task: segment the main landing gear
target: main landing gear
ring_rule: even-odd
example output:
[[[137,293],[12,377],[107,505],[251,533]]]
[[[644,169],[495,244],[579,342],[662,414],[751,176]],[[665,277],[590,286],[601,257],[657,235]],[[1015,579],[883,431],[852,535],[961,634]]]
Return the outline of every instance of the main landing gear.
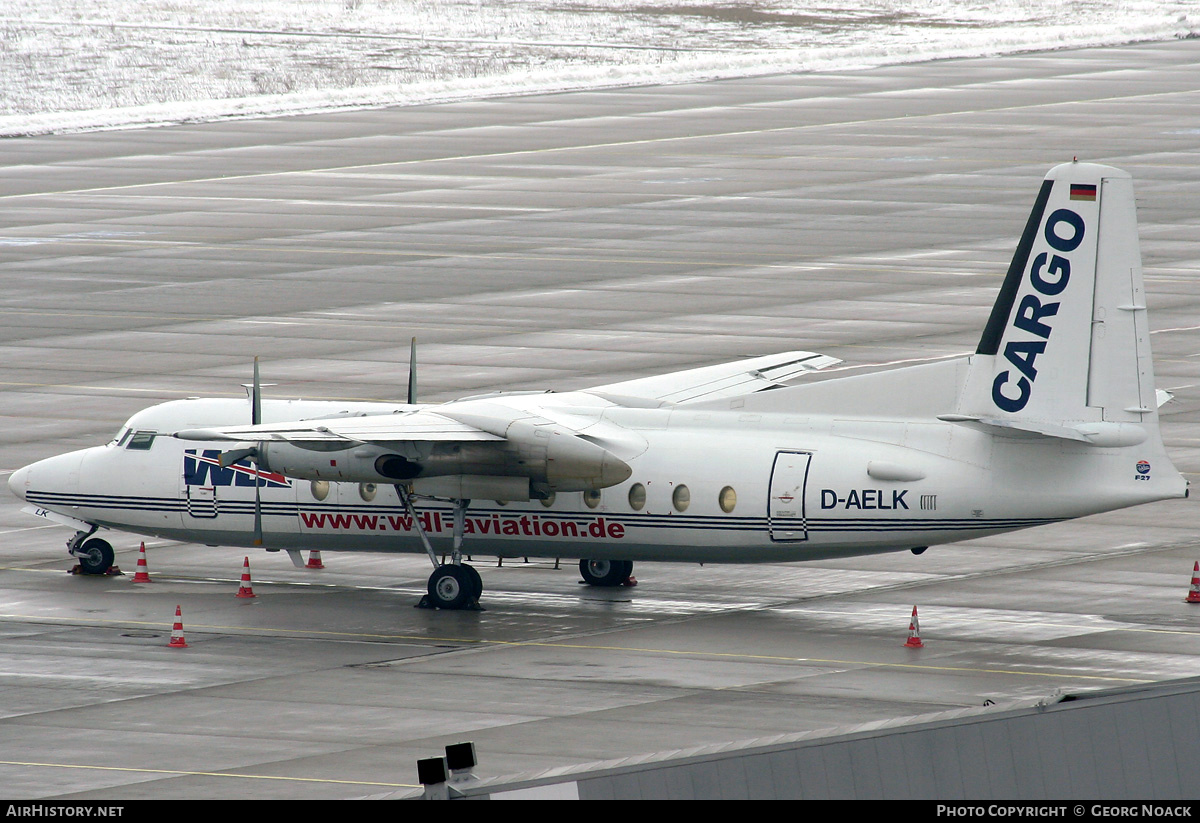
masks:
[[[580,572],[584,582],[590,585],[600,587],[613,587],[625,585],[637,585],[632,575],[633,565],[632,561],[606,560],[590,560],[584,559],[579,562]]]
[[[430,576],[428,584],[428,593],[417,607],[449,609],[470,609],[481,610],[478,601],[482,591],[482,581],[478,572],[471,566],[463,563],[440,565]]]
[[[413,504],[411,492],[402,484],[394,484],[397,494],[412,520],[434,568],[427,585],[427,594],[422,597],[416,607],[452,610],[483,610],[479,603],[483,588],[481,577],[476,569],[462,561],[462,546],[466,520],[466,512],[471,500],[453,499],[453,547],[450,563],[441,563],[431,544]],[[601,587],[633,586],[638,583],[632,576],[633,562],[624,560],[585,560],[579,562],[580,572],[586,584]]]
[[[403,485],[396,483],[395,488],[400,499],[416,527],[425,549],[435,568],[428,581],[427,593],[417,604],[417,608],[434,608],[450,610],[482,610],[479,601],[483,588],[481,576],[473,567],[462,562],[462,545],[465,528],[465,514],[471,500],[457,499],[453,501],[453,548],[450,563],[441,564],[431,545],[412,502],[411,495]]]

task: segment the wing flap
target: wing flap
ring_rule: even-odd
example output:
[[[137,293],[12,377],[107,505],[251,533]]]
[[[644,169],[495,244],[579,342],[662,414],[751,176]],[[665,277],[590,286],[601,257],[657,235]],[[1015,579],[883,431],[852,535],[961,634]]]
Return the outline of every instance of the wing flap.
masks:
[[[793,351],[609,384],[592,388],[588,392],[609,395],[648,398],[675,404],[680,404],[738,396],[783,386],[787,381],[840,362],[837,358],[810,352]]]

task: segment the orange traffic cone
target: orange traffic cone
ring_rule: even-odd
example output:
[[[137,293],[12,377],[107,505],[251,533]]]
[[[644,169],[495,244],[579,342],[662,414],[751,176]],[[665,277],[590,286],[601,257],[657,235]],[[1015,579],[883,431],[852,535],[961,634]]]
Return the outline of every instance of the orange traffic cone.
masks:
[[[171,637],[168,646],[174,648],[184,648],[189,647],[184,638],[181,614],[181,608],[177,605]]]
[[[1200,603],[1200,560],[1195,564],[1189,592],[1187,597],[1185,598],[1185,602],[1192,603]]]
[[[152,581],[148,574],[148,570],[144,540],[140,546],[136,572],[132,582],[137,583],[147,583]]]
[[[245,557],[240,587],[236,595],[237,598],[252,598],[256,597],[252,589],[248,557]]]
[[[321,556],[319,551],[311,551],[306,567],[308,569],[323,569],[325,568],[322,562]]]
[[[905,645],[906,647],[917,648],[922,648],[924,645],[919,635],[919,624],[918,620],[917,607],[913,606],[909,630],[909,635]]]

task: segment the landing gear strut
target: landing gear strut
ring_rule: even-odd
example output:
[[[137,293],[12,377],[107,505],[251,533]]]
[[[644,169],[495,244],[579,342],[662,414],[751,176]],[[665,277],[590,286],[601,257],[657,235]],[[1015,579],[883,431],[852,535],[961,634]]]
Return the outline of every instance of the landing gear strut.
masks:
[[[403,485],[395,484],[396,491],[416,527],[425,549],[434,567],[427,586],[427,595],[423,596],[418,604],[417,608],[436,608],[450,610],[482,610],[478,603],[483,588],[481,576],[473,567],[462,562],[462,545],[465,528],[465,514],[471,500],[454,499],[453,523],[454,535],[451,563],[440,563],[431,545],[412,502],[411,495]]]
[[[584,582],[590,585],[600,587],[612,587],[624,585],[631,579],[633,565],[632,561],[604,560],[590,560],[584,559],[579,562],[580,572]]]

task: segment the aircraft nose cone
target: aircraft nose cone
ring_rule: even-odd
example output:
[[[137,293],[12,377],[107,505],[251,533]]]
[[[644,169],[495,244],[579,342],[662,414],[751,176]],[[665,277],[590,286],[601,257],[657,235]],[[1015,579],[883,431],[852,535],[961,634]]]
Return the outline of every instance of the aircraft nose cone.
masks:
[[[25,493],[29,483],[30,467],[26,466],[13,472],[8,479],[8,484],[12,493],[23,500],[25,499]]]

